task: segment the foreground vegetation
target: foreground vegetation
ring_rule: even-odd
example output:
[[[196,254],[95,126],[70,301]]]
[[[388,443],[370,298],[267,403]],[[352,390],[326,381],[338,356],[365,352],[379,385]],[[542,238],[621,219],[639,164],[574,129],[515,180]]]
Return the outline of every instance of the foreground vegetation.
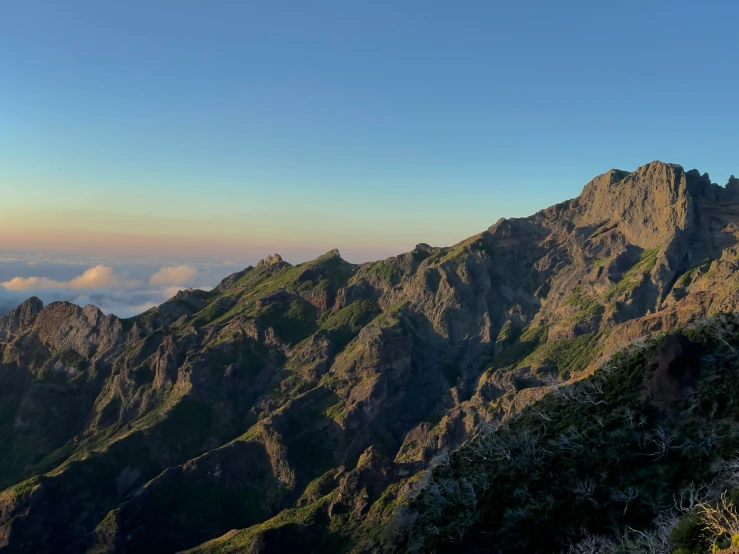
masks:
[[[487,433],[456,452],[440,456],[423,487],[398,510],[398,544],[410,551],[455,552],[461,550],[519,552],[679,552],[683,554],[716,551],[739,541],[739,518],[734,504],[739,498],[739,325],[735,317],[719,316],[684,332],[700,353],[700,377],[679,402],[659,402],[651,394],[662,335],[638,342],[603,365],[593,377],[568,387],[554,385],[555,392],[504,426]]]

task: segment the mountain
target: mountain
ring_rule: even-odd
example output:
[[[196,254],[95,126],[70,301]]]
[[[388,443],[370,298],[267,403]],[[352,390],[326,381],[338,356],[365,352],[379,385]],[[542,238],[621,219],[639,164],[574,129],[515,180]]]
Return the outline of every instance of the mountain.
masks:
[[[712,183],[708,175],[655,161],[630,173],[613,169],[588,183],[580,196],[521,219],[501,219],[486,231],[445,249],[419,243],[413,251],[378,262],[350,265],[334,249],[313,261],[293,266],[276,254],[225,279],[211,292],[188,289],[140,316],[123,320],[92,307],[30,299],[0,320],[0,545],[4,552],[241,552],[384,551],[557,552],[597,539],[605,553],[610,536],[629,528],[646,534],[671,499],[692,482],[710,481],[716,462],[736,451],[736,321],[721,314],[739,311],[739,180],[732,177],[725,188]],[[683,540],[689,549],[704,539]],[[691,454],[678,453],[690,440]]]

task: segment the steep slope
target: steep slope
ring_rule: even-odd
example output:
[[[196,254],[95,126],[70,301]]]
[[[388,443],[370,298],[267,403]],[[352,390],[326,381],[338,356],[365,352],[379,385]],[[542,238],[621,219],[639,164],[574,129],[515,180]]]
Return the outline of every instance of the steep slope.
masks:
[[[687,328],[685,334],[658,335],[620,352],[590,378],[573,385],[556,387],[553,393],[504,426],[469,443],[451,455],[442,457],[424,483],[395,506],[397,516],[388,523],[396,547],[444,552],[676,552],[708,552],[713,541],[733,538],[707,533],[701,522],[705,515],[701,502],[715,504],[723,493],[737,498],[737,386],[739,375],[739,318],[720,316]]]
[[[166,303],[128,321],[104,315],[95,308],[30,300],[0,320],[0,449],[8,454],[0,462],[0,523],[0,545],[10,552],[173,552],[194,547],[239,528],[201,549],[282,551],[297,543],[306,548],[383,549],[376,534],[397,507],[395,502],[439,452],[457,449],[482,431],[513,417],[551,391],[551,382],[582,379],[625,343],[656,332],[667,332],[719,312],[735,311],[739,303],[739,180],[720,188],[700,173],[657,161],[630,173],[613,170],[588,183],[580,197],[522,219],[501,220],[486,231],[447,249],[420,244],[411,252],[379,262],[352,266],[334,250],[311,262],[292,267],[276,255],[227,278],[211,292],[184,290]],[[375,527],[359,526],[363,518],[380,522]]]

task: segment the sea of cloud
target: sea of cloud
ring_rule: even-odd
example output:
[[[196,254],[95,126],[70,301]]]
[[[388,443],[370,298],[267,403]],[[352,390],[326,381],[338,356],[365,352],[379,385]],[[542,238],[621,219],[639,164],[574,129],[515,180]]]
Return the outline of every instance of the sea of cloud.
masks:
[[[162,303],[182,289],[191,287],[209,290],[223,278],[237,269],[228,262],[221,264],[184,263],[180,260],[154,260],[126,261],[90,258],[51,256],[0,252],[0,315],[5,314],[31,296],[37,296],[46,304],[55,301],[68,301],[79,305],[94,304],[106,313],[112,313],[123,318],[134,316]]]

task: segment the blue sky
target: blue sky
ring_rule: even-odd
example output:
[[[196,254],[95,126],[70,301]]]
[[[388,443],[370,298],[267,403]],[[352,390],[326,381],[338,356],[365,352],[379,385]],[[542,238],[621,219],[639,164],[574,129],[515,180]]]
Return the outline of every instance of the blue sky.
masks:
[[[380,258],[412,248],[415,243],[451,244],[488,227],[500,217],[522,216],[578,194],[587,180],[611,168],[631,169],[657,159],[707,171],[720,185],[739,170],[738,145],[739,42],[736,38],[739,4],[731,2],[624,1],[620,2],[260,1],[68,1],[5,0],[0,9],[0,247],[22,252],[172,258],[182,261],[252,263],[275,249],[297,262],[337,246],[351,262]]]

